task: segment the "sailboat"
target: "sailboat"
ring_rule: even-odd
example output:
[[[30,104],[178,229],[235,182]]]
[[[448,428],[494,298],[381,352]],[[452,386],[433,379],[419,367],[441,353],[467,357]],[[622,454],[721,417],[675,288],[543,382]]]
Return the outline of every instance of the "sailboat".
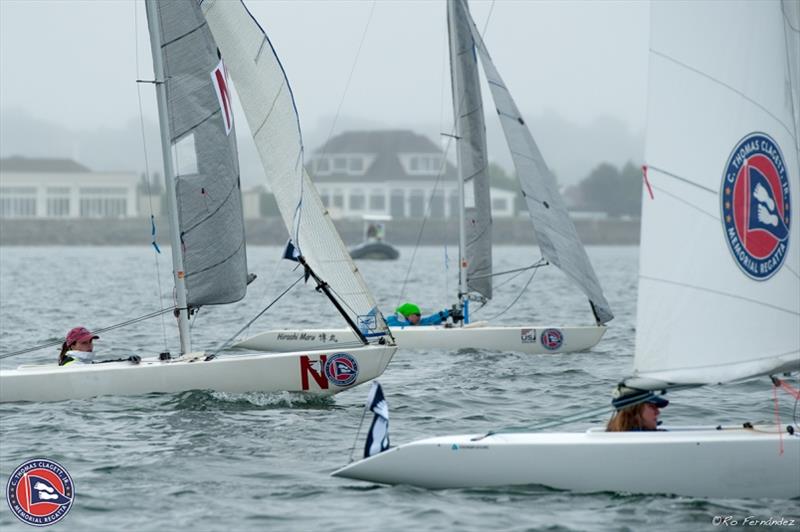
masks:
[[[448,17],[452,95],[458,158],[459,220],[459,277],[456,309],[461,318],[454,326],[432,326],[392,328],[398,345],[408,348],[469,348],[541,354],[551,354],[586,350],[597,344],[606,331],[605,324],[614,316],[557,187],[555,178],[547,166],[524,120],[493,62],[479,34],[472,30],[474,23],[465,2],[448,2]],[[555,265],[586,294],[595,320],[595,325],[571,326],[549,323],[506,326],[492,325],[485,321],[471,322],[470,301],[487,302],[492,296],[492,280],[495,276],[520,271],[492,273],[492,231],[490,185],[483,109],[479,79],[477,54],[481,60],[514,164],[543,259],[533,266]],[[355,339],[345,330],[316,329],[312,330],[277,330],[262,332],[235,344],[243,348],[284,350],[348,344]]]
[[[719,384],[761,377],[767,391],[771,375],[778,386],[783,372],[800,371],[800,243],[791,203],[800,188],[800,74],[800,6],[796,2],[776,0],[769,2],[652,2],[648,116],[646,136],[647,186],[644,192],[635,356],[631,375],[623,385],[645,391],[675,389],[674,403],[683,387]],[[351,464],[333,473],[337,476],[390,484],[409,484],[431,488],[535,484],[581,492],[610,491],[712,497],[762,497],[791,498],[800,496],[800,434],[796,425],[753,426],[749,423],[740,426],[672,427],[656,431],[606,432],[602,426],[580,433],[511,432],[444,436],[407,443]]]
[[[286,76],[267,36],[240,2],[204,2],[202,8],[196,0],[146,1],[152,47],[171,227],[171,240],[181,351],[180,356],[143,358],[140,363],[114,362],[101,364],[31,365],[0,371],[0,401],[51,401],[108,395],[123,395],[203,389],[227,392],[288,391],[334,394],[376,377],[382,373],[396,350],[371,293],[353,264],[302,165],[302,142],[296,108]],[[360,346],[348,349],[215,356],[192,350],[188,324],[190,311],[201,306],[232,303],[244,297],[248,285],[239,176],[230,92],[227,80],[228,69],[234,79],[265,169],[307,275],[327,294],[360,339]]]

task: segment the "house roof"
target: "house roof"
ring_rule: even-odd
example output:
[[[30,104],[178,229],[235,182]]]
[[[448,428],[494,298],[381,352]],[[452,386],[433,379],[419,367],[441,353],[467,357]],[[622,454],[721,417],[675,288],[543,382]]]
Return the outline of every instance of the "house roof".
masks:
[[[12,157],[0,159],[0,171],[7,172],[35,172],[42,173],[46,172],[61,173],[86,173],[91,171],[89,168],[71,159],[51,158],[30,158],[19,156],[12,156]]]
[[[364,154],[373,155],[374,159],[363,175],[355,175],[344,173],[334,173],[322,175],[316,175],[311,167],[310,172],[316,182],[380,182],[392,180],[417,181],[433,181],[437,174],[413,175],[407,174],[399,158],[399,154],[442,154],[442,150],[427,137],[408,130],[378,130],[376,131],[349,131],[332,138],[322,146],[313,152],[312,160],[320,157],[341,154]],[[445,179],[455,179],[456,171],[453,165],[447,163],[443,177]]]
[[[342,133],[332,138],[322,146],[314,151],[314,155],[345,153],[363,153],[384,154],[407,153],[441,153],[440,149],[428,138],[423,135],[417,134],[410,130],[365,130],[363,131],[350,131]]]

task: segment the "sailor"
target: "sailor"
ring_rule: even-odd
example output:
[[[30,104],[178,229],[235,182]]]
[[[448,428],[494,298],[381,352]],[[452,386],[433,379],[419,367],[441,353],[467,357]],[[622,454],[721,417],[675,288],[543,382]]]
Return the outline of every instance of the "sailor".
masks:
[[[619,385],[615,391],[612,403],[616,411],[608,423],[606,431],[651,431],[664,430],[658,428],[659,423],[658,418],[661,409],[669,405],[669,401],[651,391],[632,388]]]
[[[137,355],[132,355],[126,358],[100,361],[95,360],[95,354],[93,351],[93,340],[99,339],[99,336],[94,334],[84,327],[79,326],[70,330],[67,334],[65,340],[62,345],[58,361],[58,366],[64,366],[71,363],[88,364],[123,361],[129,361],[135,364],[139,363],[142,359]]]
[[[448,308],[428,316],[422,317],[420,308],[416,305],[407,301],[395,309],[395,314],[387,316],[386,320],[386,324],[390,327],[423,326],[428,325],[439,325],[445,322],[452,313]]]

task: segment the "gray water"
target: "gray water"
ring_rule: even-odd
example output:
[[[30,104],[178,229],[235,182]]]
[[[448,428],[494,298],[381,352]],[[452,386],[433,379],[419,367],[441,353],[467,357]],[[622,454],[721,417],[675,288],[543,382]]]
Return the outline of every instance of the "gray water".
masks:
[[[14,468],[30,458],[45,457],[65,465],[76,485],[76,499],[71,511],[55,530],[185,530],[208,531],[259,530],[696,530],[743,527],[743,519],[800,518],[797,500],[714,500],[660,495],[576,494],[535,486],[431,491],[404,486],[384,487],[328,476],[362,450],[363,434],[355,438],[369,386],[360,386],[331,398],[311,398],[297,394],[225,394],[200,391],[37,404],[0,404],[0,481],[3,487]],[[587,249],[616,316],[603,340],[589,352],[558,356],[499,353],[477,350],[456,352],[399,350],[381,379],[391,410],[390,432],[393,445],[432,435],[481,432],[502,427],[532,425],[608,404],[613,386],[630,371],[634,344],[638,248],[597,247]],[[76,324],[94,329],[110,326],[172,304],[169,251],[157,259],[150,248],[4,247],[0,249],[0,354],[60,338]],[[592,324],[592,317],[584,297],[553,267],[538,270],[528,288],[529,272],[508,281],[498,280],[494,302],[473,314],[473,320],[493,318],[523,292],[513,308],[492,320],[497,323]],[[405,298],[432,312],[453,302],[455,249],[420,248],[401,295],[413,249],[407,247],[397,262],[358,262],[385,312]],[[666,424],[775,423],[773,392],[767,378],[747,383],[670,393],[671,405],[661,414]],[[259,275],[243,303],[201,310],[193,325],[194,347],[210,351],[220,345],[299,276],[276,248],[249,247],[249,270]],[[137,354],[148,357],[165,349],[177,351],[177,332],[169,316],[104,333],[94,348],[101,355]],[[248,331],[290,326],[343,326],[323,296],[301,283]],[[539,256],[536,248],[508,247],[496,249],[496,271],[531,264]],[[2,367],[55,360],[58,349],[52,348],[2,361]],[[32,530],[13,516],[4,501],[0,505],[1,530]],[[781,422],[790,421],[794,404],[786,394],[779,395]],[[582,430],[600,419],[563,426],[563,430]],[[714,526],[715,517],[728,517],[740,525]],[[630,474],[649,474],[638,465]]]

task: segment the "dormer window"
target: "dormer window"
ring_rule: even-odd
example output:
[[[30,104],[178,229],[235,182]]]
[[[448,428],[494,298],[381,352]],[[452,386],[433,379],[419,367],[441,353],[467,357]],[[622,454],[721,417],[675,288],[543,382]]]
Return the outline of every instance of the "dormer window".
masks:
[[[371,163],[376,157],[362,154],[336,154],[334,155],[326,155],[318,157],[312,160],[311,167],[315,175],[327,175],[336,174],[340,175],[363,176]]]
[[[438,154],[404,154],[399,157],[408,175],[435,175],[441,170],[442,156]]]

